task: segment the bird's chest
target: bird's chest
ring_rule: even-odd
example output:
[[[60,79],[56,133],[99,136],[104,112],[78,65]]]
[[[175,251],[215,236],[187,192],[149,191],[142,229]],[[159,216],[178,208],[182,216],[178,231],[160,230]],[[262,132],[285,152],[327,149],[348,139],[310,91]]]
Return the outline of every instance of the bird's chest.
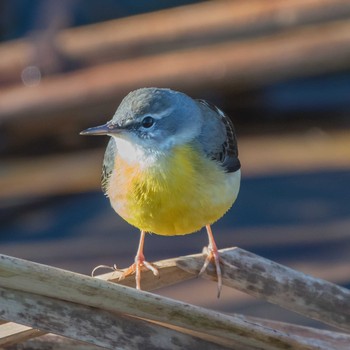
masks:
[[[195,195],[195,188],[192,186],[196,177],[195,163],[191,162],[191,150],[183,151],[179,151],[175,150],[166,156],[160,157],[153,164],[146,166],[140,162],[129,162],[118,155],[115,161],[114,170],[110,179],[108,193],[114,208],[122,217],[126,218],[144,215],[155,217],[158,213],[168,211],[170,208],[183,206],[186,199]]]
[[[233,203],[232,194],[228,195],[223,172],[219,171],[209,160],[204,160],[191,148],[176,149],[166,157],[160,158],[153,166],[144,167],[136,163],[129,163],[118,156],[115,161],[115,167],[110,179],[108,193],[113,207],[119,215],[131,224],[143,230],[161,234],[183,234],[192,232],[199,229],[210,221],[216,221]]]

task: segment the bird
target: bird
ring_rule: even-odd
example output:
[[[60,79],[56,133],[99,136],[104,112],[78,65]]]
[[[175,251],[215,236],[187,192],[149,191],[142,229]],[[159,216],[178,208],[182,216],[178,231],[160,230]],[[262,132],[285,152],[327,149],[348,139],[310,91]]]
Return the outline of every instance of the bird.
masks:
[[[213,104],[203,99],[193,99],[184,93],[166,88],[146,87],[132,91],[123,99],[111,120],[105,124],[83,130],[80,135],[106,135],[111,136],[104,156],[101,182],[103,191],[110,201],[112,208],[126,221],[140,230],[140,240],[134,263],[123,273],[122,278],[135,273],[136,288],[141,289],[141,270],[146,269],[151,270],[155,276],[159,274],[155,266],[146,260],[143,251],[146,232],[166,236],[183,235],[196,232],[205,227],[207,232],[209,243],[206,249],[206,259],[199,274],[203,273],[211,262],[215,265],[217,278],[218,298],[222,288],[222,277],[219,252],[210,226],[218,220],[231,208],[239,193],[241,176],[241,165],[238,155],[237,139],[233,123],[225,113]]]

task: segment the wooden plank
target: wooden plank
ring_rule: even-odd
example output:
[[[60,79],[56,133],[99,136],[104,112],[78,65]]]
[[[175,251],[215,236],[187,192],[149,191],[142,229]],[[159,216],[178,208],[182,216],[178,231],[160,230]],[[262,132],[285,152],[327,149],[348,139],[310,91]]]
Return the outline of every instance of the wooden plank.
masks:
[[[0,325],[0,347],[6,347],[16,343],[22,342],[28,339],[42,335],[45,333],[37,329],[34,329],[30,327],[18,324],[12,322],[8,322]]]
[[[274,346],[279,349],[285,346],[297,346],[301,349],[312,349],[312,343],[307,339],[297,339],[288,333],[276,331],[270,328],[251,322],[243,316],[227,316],[201,308],[125,287],[119,286],[96,279],[10,257],[0,256],[0,281],[2,286],[28,292],[56,298],[96,307],[110,311],[122,313],[155,321],[190,330],[195,332],[199,330],[204,333],[214,337],[225,338],[232,341],[237,341],[248,346],[259,346],[263,348],[269,348],[272,339],[274,339]],[[257,257],[252,271],[243,271],[254,286],[254,280],[260,283],[255,277],[261,258]],[[203,256],[199,256],[183,258],[183,260],[198,261],[203,262]],[[224,261],[228,261],[226,256],[238,250],[234,248],[231,253],[227,251],[222,254]],[[287,269],[286,272],[304,278],[304,275]],[[223,271],[231,271],[230,264],[225,265]],[[335,317],[340,318],[347,313],[346,308],[342,315]],[[327,282],[317,280],[324,285],[328,286]],[[345,321],[344,327],[349,327],[349,323]],[[339,287],[335,286],[335,291],[339,291]],[[268,290],[262,288],[262,294]],[[181,259],[176,259],[177,266]],[[242,265],[246,255],[242,254],[243,260]],[[334,313],[339,312],[336,307]],[[228,279],[224,277],[225,284]],[[332,296],[333,300],[338,296]],[[281,295],[280,300],[285,296]],[[343,306],[339,303],[339,307]]]
[[[3,122],[22,117],[37,120],[45,116],[46,125],[51,126],[50,121],[63,113],[71,113],[71,117],[91,116],[97,105],[103,111],[107,111],[118,103],[130,90],[144,86],[164,86],[186,91],[193,89],[199,91],[208,86],[215,90],[224,84],[232,89],[245,89],[249,86],[254,86],[279,81],[287,78],[331,72],[350,67],[350,23],[346,20],[287,31],[283,33],[241,42],[231,41],[216,44],[116,62],[77,71],[60,76],[43,79],[39,85],[34,87],[16,86],[1,90],[0,99],[0,120]]]

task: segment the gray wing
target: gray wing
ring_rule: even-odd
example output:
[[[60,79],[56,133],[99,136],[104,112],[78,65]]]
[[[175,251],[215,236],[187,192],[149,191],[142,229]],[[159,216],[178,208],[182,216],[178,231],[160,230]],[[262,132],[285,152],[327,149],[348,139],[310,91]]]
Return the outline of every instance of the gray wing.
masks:
[[[196,100],[203,113],[203,118],[204,122],[202,131],[199,137],[199,141],[201,144],[204,152],[212,159],[216,160],[224,168],[226,172],[236,172],[241,166],[238,157],[238,152],[237,141],[234,127],[230,118],[222,111],[214,105],[204,100]]]
[[[101,186],[103,191],[106,196],[107,192],[109,183],[109,179],[112,173],[114,165],[114,161],[117,150],[115,142],[113,138],[111,137],[108,144],[105,152],[102,170],[101,179]]]

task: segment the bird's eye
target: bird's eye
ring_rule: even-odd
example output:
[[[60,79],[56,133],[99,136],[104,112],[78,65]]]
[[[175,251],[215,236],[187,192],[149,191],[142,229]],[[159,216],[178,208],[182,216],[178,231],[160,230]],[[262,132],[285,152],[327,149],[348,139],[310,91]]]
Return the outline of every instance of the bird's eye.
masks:
[[[142,127],[146,128],[150,128],[154,123],[154,119],[150,116],[146,116],[145,119],[144,117],[141,123]]]

